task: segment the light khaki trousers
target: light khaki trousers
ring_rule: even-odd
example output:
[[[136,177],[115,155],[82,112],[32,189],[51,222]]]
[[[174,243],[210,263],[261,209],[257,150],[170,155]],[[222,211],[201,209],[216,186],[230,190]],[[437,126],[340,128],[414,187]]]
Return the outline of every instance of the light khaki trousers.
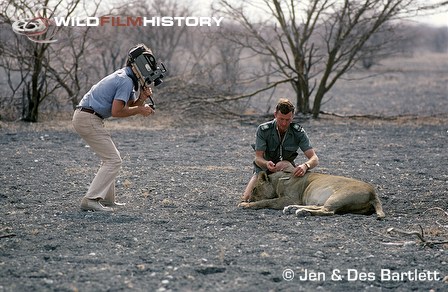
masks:
[[[90,147],[101,160],[101,165],[96,175],[90,185],[85,197],[89,199],[102,199],[111,202],[115,202],[115,180],[121,168],[122,162],[120,154],[111,138],[110,133],[105,129],[103,120],[95,115],[87,112],[81,112],[78,108],[74,113],[72,122],[75,130]]]

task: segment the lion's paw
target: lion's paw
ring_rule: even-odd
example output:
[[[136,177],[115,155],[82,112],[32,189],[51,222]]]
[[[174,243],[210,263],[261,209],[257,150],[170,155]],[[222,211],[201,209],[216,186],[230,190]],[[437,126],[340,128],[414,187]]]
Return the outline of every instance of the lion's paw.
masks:
[[[309,211],[304,209],[298,209],[297,211],[296,209],[295,215],[298,217],[303,217],[310,216],[313,214]]]
[[[248,202],[242,202],[238,204],[238,207],[246,208],[250,207],[250,203]]]
[[[285,207],[284,206],[283,213],[284,214],[286,215],[294,213],[296,209],[297,209],[299,208],[295,205],[290,205]]]

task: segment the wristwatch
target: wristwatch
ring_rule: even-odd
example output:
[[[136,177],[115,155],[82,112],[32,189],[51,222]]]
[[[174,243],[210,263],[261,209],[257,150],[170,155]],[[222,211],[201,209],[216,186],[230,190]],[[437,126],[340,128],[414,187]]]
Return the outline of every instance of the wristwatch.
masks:
[[[305,163],[306,167],[307,165],[307,169],[308,171],[311,167],[309,163]]]

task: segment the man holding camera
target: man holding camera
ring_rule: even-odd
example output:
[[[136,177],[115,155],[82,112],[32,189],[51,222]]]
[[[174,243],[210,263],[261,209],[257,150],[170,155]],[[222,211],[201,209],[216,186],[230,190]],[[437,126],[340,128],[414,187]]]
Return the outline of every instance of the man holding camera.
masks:
[[[127,117],[139,114],[146,117],[154,113],[154,108],[144,103],[152,94],[152,88],[140,86],[140,90],[138,98],[136,98],[136,92],[139,88],[139,84],[135,70],[132,66],[132,61],[130,56],[125,67],[118,70],[102,79],[89,90],[80,101],[74,113],[72,122],[76,131],[95,153],[101,158],[102,164],[90,185],[88,190],[81,202],[81,209],[87,211],[113,211],[115,207],[123,206],[124,204],[115,201],[115,180],[121,167],[122,160],[109,132],[104,128],[104,119],[111,117]],[[149,48],[143,45],[139,46],[150,52]]]

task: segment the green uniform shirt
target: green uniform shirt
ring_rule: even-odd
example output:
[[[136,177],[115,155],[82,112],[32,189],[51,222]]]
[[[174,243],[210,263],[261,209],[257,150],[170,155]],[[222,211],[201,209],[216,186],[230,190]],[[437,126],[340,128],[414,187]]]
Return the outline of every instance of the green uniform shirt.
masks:
[[[276,163],[282,160],[289,160],[294,166],[294,160],[297,156],[299,147],[304,152],[312,148],[309,138],[304,129],[298,123],[291,123],[282,141],[281,140],[277,128],[276,119],[259,125],[257,129],[256,136],[255,151],[264,151],[264,158],[269,161]]]

